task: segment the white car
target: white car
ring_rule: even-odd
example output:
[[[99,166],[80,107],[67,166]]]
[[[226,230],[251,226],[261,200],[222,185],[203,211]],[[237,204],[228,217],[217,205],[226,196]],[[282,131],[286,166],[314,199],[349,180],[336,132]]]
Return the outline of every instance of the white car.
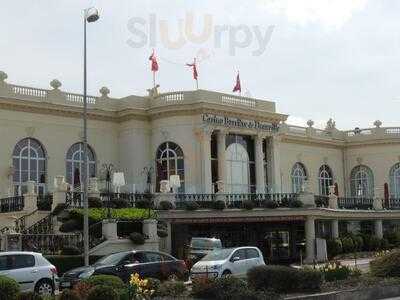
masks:
[[[40,253],[19,251],[17,252],[0,252],[0,275],[9,277],[15,280],[19,283],[21,291],[25,292],[30,291],[34,291],[42,295],[50,295],[58,290],[59,279],[57,275],[57,268],[49,262]]]
[[[249,269],[256,266],[265,265],[262,253],[257,247],[237,247],[235,248],[228,248],[215,250],[211,252],[193,266],[191,270],[190,278],[193,279],[205,277],[214,278],[227,276],[246,277]]]

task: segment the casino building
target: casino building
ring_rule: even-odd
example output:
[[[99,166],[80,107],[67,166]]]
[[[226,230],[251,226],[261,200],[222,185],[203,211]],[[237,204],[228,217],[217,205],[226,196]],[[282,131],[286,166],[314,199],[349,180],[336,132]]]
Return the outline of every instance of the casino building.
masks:
[[[307,260],[315,259],[315,239],[319,237],[335,237],[348,230],[369,230],[379,237],[396,226],[400,215],[400,153],[400,127],[382,127],[381,121],[375,121],[371,128],[342,131],[337,129],[333,120],[329,120],[324,130],[313,128],[313,121],[308,121],[308,127],[286,125],[287,115],[276,112],[275,102],[203,90],[160,93],[156,90],[149,90],[149,96],[128,96],[121,98],[111,98],[109,88],[101,87],[99,96],[90,96],[88,117],[89,175],[93,178],[99,178],[102,165],[112,163],[116,169],[124,173],[126,184],[121,190],[130,193],[142,193],[148,184],[143,170],[151,170],[151,188],[156,197],[167,199],[174,203],[176,209],[158,212],[158,217],[168,223],[169,236],[161,247],[179,256],[189,236],[220,236],[225,245],[251,244],[259,246],[268,258],[280,260],[298,258],[303,246]],[[0,198],[9,199],[27,192],[29,183],[33,183],[37,194],[42,195],[53,191],[55,178],[62,175],[71,186],[79,184],[82,165],[82,95],[62,91],[59,80],[51,81],[49,90],[8,84],[6,73],[0,71]],[[172,175],[178,175],[179,179],[173,193],[165,193],[165,185]],[[222,210],[211,209],[209,203],[222,199],[227,207]],[[190,201],[196,201],[200,207],[194,211],[182,209],[182,205]],[[255,209],[243,209],[243,203],[250,200],[255,204]],[[0,214],[1,225],[7,224],[5,214]],[[303,205],[293,204],[294,199],[301,201]],[[34,205],[25,201],[25,207]]]

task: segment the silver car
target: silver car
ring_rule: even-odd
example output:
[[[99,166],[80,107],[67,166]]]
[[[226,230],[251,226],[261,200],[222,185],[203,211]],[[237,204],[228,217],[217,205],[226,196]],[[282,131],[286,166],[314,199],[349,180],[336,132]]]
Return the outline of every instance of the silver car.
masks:
[[[17,252],[0,252],[0,275],[9,277],[15,280],[19,283],[21,291],[25,292],[30,291],[34,291],[42,295],[50,295],[55,293],[58,289],[59,280],[56,267],[46,260],[41,253],[16,251]]]

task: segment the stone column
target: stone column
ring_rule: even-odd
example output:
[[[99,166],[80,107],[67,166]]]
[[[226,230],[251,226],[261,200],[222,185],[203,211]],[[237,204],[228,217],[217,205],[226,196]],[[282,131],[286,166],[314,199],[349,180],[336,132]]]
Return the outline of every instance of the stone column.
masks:
[[[339,222],[336,218],[335,220],[332,220],[331,226],[332,238],[334,239],[339,238]]]
[[[337,209],[338,207],[338,198],[335,194],[335,186],[329,186],[329,208],[333,209]]]
[[[383,203],[381,194],[382,190],[381,188],[375,188],[374,191],[373,204],[373,208],[376,210],[382,210],[383,208]]]
[[[306,217],[305,225],[305,229],[306,247],[306,257],[304,261],[306,263],[312,263],[315,259],[315,217],[309,216]]]
[[[202,128],[197,131],[198,138],[200,142],[201,150],[201,155],[202,175],[203,193],[208,194],[212,194],[212,184],[211,161],[211,139],[212,129],[205,127],[207,128]]]
[[[225,190],[225,185],[227,184],[226,175],[226,161],[225,157],[226,145],[226,132],[222,130],[221,129],[218,133],[217,138],[217,148],[218,154],[217,152],[218,160],[218,192],[222,194]]]
[[[166,239],[165,247],[164,251],[170,254],[171,254],[172,250],[172,236],[171,223],[169,222],[167,222],[167,230],[168,236],[164,239]]]
[[[33,181],[28,181],[27,184],[27,193],[23,195],[24,197],[24,210],[30,212],[31,212],[37,209],[37,194],[35,191],[35,184],[37,184]]]
[[[264,164],[263,145],[263,141],[264,137],[260,135],[256,135],[254,139],[255,156],[255,160],[256,182],[256,193],[265,193],[265,183]]]
[[[374,223],[374,229],[375,227],[374,233],[376,237],[382,239],[383,237],[383,224],[382,220],[375,220]]]
[[[117,224],[116,220],[111,219],[107,219],[102,221],[102,234],[105,239],[110,240],[114,240],[118,239]]]
[[[68,183],[65,182],[65,177],[60,175],[56,177],[54,183],[53,200],[52,207],[52,211],[59,204],[64,204],[66,199],[66,194],[68,190]]]
[[[269,146],[271,147],[270,151],[271,155],[270,164],[271,164],[269,168],[270,168],[271,175],[269,179],[274,193],[281,193],[283,192],[282,188],[281,173],[280,167],[281,169],[280,162],[280,137],[278,136],[273,136],[268,140],[270,141]]]

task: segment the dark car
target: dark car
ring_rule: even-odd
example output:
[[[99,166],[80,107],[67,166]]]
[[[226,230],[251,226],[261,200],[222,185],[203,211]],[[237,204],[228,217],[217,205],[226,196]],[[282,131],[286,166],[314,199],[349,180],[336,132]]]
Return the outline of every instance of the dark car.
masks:
[[[220,239],[214,238],[193,237],[191,240],[189,247],[187,262],[187,264],[189,268],[199,261],[208,254],[214,250],[222,248],[222,244]]]
[[[132,251],[115,253],[102,258],[92,265],[87,267],[76,268],[65,273],[60,280],[60,288],[70,288],[78,282],[93,275],[112,275],[120,277],[125,282],[129,281],[131,274],[138,273],[141,278],[156,278],[160,280],[174,279],[188,281],[189,273],[184,261],[179,260],[168,254],[155,251],[138,251],[134,250]]]

